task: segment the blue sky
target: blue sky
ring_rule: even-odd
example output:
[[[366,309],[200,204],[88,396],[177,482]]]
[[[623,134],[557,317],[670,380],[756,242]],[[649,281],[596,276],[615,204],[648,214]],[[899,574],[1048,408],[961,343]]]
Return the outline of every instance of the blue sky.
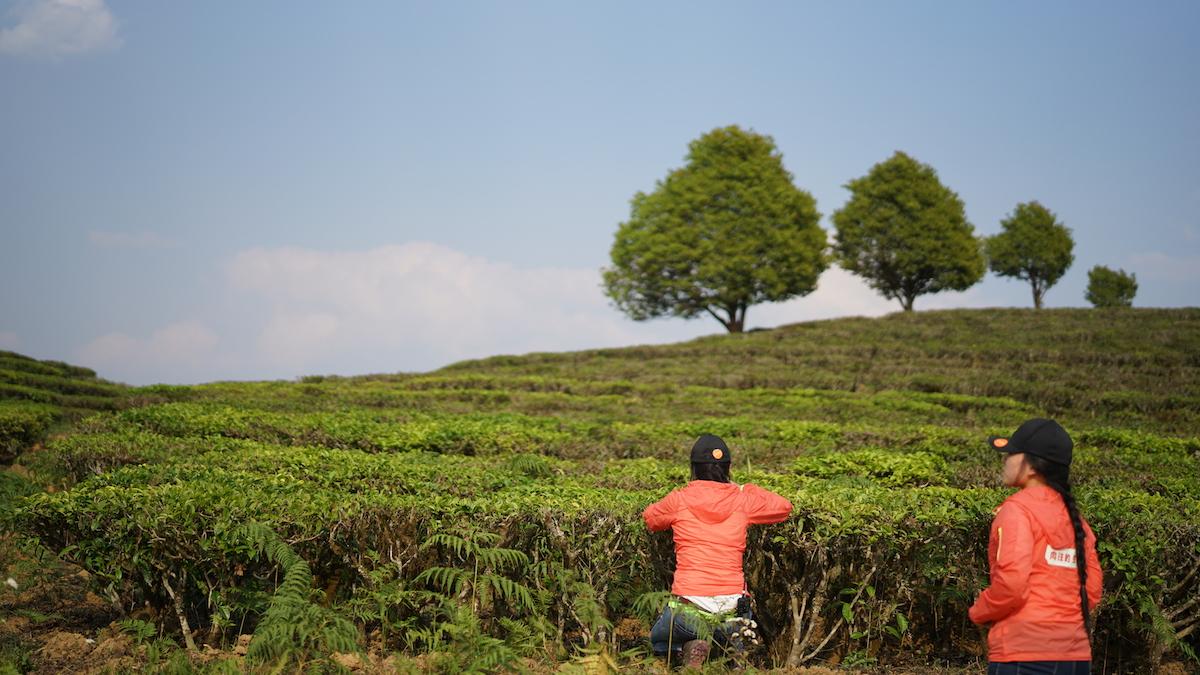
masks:
[[[175,3],[86,0],[0,2],[0,286],[0,348],[89,365],[110,379],[138,383],[429,370],[466,357],[678,340],[722,330],[712,319],[630,322],[603,299],[598,276],[631,197],[682,164],[688,141],[715,127],[736,124],[773,136],[797,185],[813,193],[825,219],[847,200],[844,183],[900,149],[929,164],[963,199],[978,234],[993,234],[1016,203],[1039,199],[1075,232],[1077,262],[1046,298],[1048,306],[1083,306],[1087,269],[1099,263],[1138,274],[1140,306],[1195,306],[1200,278],[1200,5],[1194,2],[1124,3],[777,2],[531,3]],[[830,269],[813,296],[749,309],[749,326],[768,326],[842,315],[880,315],[897,309],[840,269]],[[970,291],[919,297],[916,309],[1032,305],[1027,285],[989,275]]]

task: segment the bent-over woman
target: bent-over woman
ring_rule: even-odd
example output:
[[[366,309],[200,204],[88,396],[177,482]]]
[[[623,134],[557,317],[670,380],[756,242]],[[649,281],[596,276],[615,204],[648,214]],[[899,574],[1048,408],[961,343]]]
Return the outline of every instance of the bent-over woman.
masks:
[[[743,573],[743,554],[746,544],[746,530],[749,525],[782,522],[792,510],[791,502],[779,495],[751,484],[739,485],[729,481],[731,458],[727,445],[717,436],[706,434],[697,440],[691,451],[691,481],[645,509],[643,516],[650,531],[673,530],[677,563],[672,588],[673,597],[651,630],[651,641],[654,653],[661,656],[670,654],[669,661],[681,658],[685,665],[700,666],[709,654],[708,632],[719,647],[736,650],[740,647],[740,637],[750,631],[751,611]]]

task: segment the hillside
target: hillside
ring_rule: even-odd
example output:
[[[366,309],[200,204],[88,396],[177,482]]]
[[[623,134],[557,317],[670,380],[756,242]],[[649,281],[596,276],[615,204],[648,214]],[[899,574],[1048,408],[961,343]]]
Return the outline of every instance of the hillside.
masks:
[[[687,480],[686,450],[700,433],[716,433],[730,442],[736,480],[755,482],[785,495],[796,507],[789,521],[752,531],[745,565],[765,643],[751,658],[759,666],[835,665],[879,670],[951,668],[973,673],[984,653],[979,634],[965,618],[965,609],[986,581],[986,537],[992,511],[1008,492],[996,486],[999,462],[981,439],[1047,413],[1063,421],[1077,442],[1072,478],[1080,505],[1100,537],[1106,597],[1097,614],[1096,653],[1106,672],[1144,672],[1167,660],[1190,659],[1197,647],[1200,594],[1200,310],[963,310],[817,322],[662,346],[494,357],[427,373],[133,388],[113,410],[86,418],[18,462],[54,492],[21,499],[11,526],[88,571],[93,589],[114,593],[125,607],[150,607],[151,625],[121,624],[159,640],[159,652],[200,671],[210,666],[161,641],[206,643],[234,667],[326,664],[331,653],[363,649],[368,670],[419,668],[461,671],[522,663],[544,669],[616,659],[624,669],[654,670],[643,643],[675,565],[669,536],[646,533],[640,510]],[[85,654],[59,668],[95,667]]]
[[[13,454],[39,440],[53,425],[78,419],[99,411],[114,410],[119,406],[126,390],[123,386],[100,380],[92,370],[56,361],[41,361],[9,351],[0,351],[0,462],[11,458]]]
[[[672,345],[497,357],[454,364],[441,372],[503,376],[526,375],[594,381],[624,380],[642,384],[692,385],[727,389],[798,388],[858,392],[897,390],[1011,398],[1055,415],[1087,423],[1118,423],[1194,432],[1200,425],[1200,308],[1107,310],[1075,309],[1028,310],[1024,309],[954,310],[892,314],[878,319],[856,318],[810,322],[740,335],[719,335]]]

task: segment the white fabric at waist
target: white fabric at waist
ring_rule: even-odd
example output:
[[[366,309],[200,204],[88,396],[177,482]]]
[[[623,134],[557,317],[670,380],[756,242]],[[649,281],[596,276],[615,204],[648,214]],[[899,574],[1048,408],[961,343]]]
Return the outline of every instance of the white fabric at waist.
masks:
[[[702,610],[714,614],[728,613],[736,610],[738,600],[742,597],[742,594],[712,596],[681,596]]]

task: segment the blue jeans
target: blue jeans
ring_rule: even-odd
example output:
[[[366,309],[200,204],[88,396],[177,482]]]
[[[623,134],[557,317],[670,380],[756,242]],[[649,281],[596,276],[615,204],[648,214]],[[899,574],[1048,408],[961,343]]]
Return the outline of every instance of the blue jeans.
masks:
[[[740,645],[730,645],[729,635],[737,627],[730,622],[706,626],[700,625],[704,620],[694,611],[676,610],[668,603],[649,633],[654,654],[658,656],[666,655],[669,650],[674,653],[679,653],[685,642],[698,639],[703,635],[706,639],[710,638],[718,647],[740,649]],[[753,617],[748,597],[739,601],[735,615],[748,620]]]
[[[1037,661],[1035,662],[989,662],[988,666],[987,675],[1090,675],[1090,661]]]

